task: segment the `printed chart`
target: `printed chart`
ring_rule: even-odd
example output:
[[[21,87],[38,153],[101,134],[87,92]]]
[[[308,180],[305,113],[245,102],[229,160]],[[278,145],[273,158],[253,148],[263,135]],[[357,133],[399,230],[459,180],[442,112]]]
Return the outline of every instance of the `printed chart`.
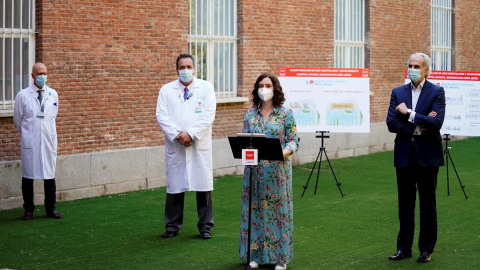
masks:
[[[290,108],[294,113],[298,132],[305,132],[327,131],[339,133],[366,133],[370,132],[369,95],[370,91],[369,82],[369,69],[363,69],[310,68],[295,68],[281,67],[278,74],[286,99],[285,106]]]

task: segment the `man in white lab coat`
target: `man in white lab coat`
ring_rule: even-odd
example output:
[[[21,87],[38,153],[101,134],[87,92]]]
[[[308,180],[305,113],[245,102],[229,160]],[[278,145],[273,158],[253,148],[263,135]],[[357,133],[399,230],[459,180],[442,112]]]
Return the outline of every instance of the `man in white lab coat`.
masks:
[[[34,83],[28,87],[20,91],[15,97],[14,118],[13,116],[14,123],[21,135],[22,186],[22,193],[24,201],[24,215],[21,220],[28,220],[32,219],[35,206],[34,201],[33,183],[34,179],[41,179],[44,181],[45,205],[45,209],[47,217],[58,219],[62,218],[59,213],[55,210],[56,194],[55,174],[57,150],[57,141],[56,124],[55,120],[58,112],[58,96],[55,90],[45,85],[47,78],[47,67],[42,63],[35,63],[32,69],[32,76]]]
[[[210,229],[214,226],[213,219],[213,210],[211,192],[213,188],[212,153],[212,131],[211,127],[215,117],[216,105],[215,95],[213,86],[208,82],[195,77],[195,62],[191,54],[180,54],[176,61],[176,68],[179,79],[164,85],[159,92],[156,113],[157,120],[165,135],[166,172],[167,180],[167,194],[165,208],[165,222],[166,230],[162,237],[169,238],[176,236],[181,228],[183,223],[184,191],[196,191],[197,211],[199,219],[197,225],[202,239],[211,239]]]

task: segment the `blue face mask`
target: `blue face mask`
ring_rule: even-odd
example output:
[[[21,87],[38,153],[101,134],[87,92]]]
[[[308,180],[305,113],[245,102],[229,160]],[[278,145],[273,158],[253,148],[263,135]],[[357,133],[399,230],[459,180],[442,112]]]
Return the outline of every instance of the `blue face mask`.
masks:
[[[408,71],[408,75],[409,79],[413,82],[415,82],[419,81],[422,77],[421,76],[421,70],[419,69],[415,69],[409,68]]]
[[[40,76],[36,76],[35,81],[35,82],[39,87],[43,88],[45,84],[47,81],[47,75],[38,75]]]
[[[190,82],[193,78],[193,69],[182,69],[184,70],[179,70],[179,77],[182,82],[186,83]]]

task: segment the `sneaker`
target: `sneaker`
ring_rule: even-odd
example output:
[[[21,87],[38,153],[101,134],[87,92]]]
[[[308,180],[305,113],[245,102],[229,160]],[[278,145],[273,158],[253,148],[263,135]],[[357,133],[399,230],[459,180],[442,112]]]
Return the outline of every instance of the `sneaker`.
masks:
[[[258,263],[255,261],[251,261],[249,264],[249,265],[251,269],[255,269],[259,267]]]
[[[278,264],[275,266],[275,270],[285,270],[287,269],[287,265],[285,264]]]

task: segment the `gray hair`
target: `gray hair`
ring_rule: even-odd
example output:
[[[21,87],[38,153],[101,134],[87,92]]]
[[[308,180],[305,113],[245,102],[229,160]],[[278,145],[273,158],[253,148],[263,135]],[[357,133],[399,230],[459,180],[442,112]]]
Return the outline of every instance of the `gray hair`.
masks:
[[[431,72],[431,60],[428,55],[427,55],[423,53],[415,53],[410,56],[410,57],[407,61],[407,67],[408,67],[410,59],[415,56],[421,56],[424,60],[424,68],[422,69],[428,68],[428,72],[425,76],[425,79],[428,78]]]

